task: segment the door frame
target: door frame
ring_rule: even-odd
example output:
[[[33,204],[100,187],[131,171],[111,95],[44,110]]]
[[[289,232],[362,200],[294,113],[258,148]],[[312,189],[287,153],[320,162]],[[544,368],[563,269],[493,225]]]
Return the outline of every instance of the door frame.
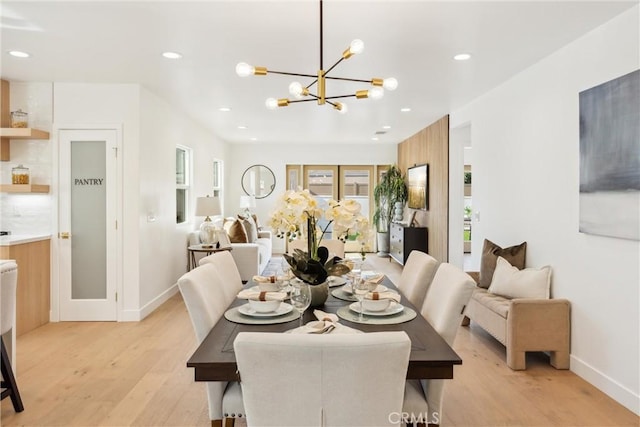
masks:
[[[60,170],[59,163],[60,131],[115,131],[116,139],[115,143],[117,151],[116,163],[115,204],[116,220],[118,224],[116,231],[116,258],[115,262],[116,270],[114,275],[116,282],[116,290],[118,297],[116,301],[116,321],[121,321],[123,317],[123,250],[122,246],[123,238],[123,226],[122,215],[123,205],[122,201],[123,191],[122,185],[123,181],[122,123],[90,124],[84,123],[80,124],[54,124],[51,138],[52,150],[52,179],[50,191],[52,203],[51,244],[51,301],[50,322],[60,322],[60,264],[61,260],[59,246],[60,242],[59,235],[59,205],[60,187],[59,176]]]

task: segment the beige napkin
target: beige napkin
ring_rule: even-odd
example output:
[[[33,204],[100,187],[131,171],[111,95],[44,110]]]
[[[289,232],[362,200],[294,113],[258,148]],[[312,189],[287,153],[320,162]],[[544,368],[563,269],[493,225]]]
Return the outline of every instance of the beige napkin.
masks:
[[[287,296],[287,294],[283,292],[264,292],[246,289],[238,293],[237,298],[241,299],[245,299],[263,301],[267,301],[274,300],[283,301]]]
[[[387,292],[368,292],[365,296],[366,299],[375,300],[389,299],[398,303],[400,302],[401,298],[401,297],[398,293],[390,291],[385,291]]]
[[[283,277],[275,276],[276,275],[270,276],[264,276],[256,275],[254,276],[253,277],[253,281],[257,283],[274,283],[278,281],[279,280],[287,280]]]
[[[365,283],[370,284],[379,284],[383,282],[385,275],[380,273],[369,277],[365,280]]]
[[[319,321],[323,321],[327,322],[336,323],[339,321],[339,317],[335,314],[331,313],[327,313],[321,310],[316,309],[313,313]]]
[[[318,321],[310,321],[300,328],[298,333],[309,333],[307,334],[326,333],[325,329],[331,326],[336,327],[338,326],[338,321],[339,319],[337,315],[332,313],[327,313],[323,311],[317,309],[313,312]]]

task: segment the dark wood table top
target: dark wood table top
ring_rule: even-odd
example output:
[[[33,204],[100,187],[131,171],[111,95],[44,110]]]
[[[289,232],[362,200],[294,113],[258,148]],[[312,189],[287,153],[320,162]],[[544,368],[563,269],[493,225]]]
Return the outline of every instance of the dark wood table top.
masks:
[[[407,379],[453,379],[453,366],[462,364],[462,360],[455,352],[421,315],[418,310],[403,295],[400,303],[415,310],[417,314],[416,318],[408,322],[392,325],[369,325],[353,323],[340,318],[341,324],[367,332],[390,331],[405,331],[412,343]],[[239,381],[233,345],[235,338],[239,332],[281,332],[298,327],[299,323],[298,319],[286,323],[266,325],[249,325],[230,322],[223,316],[198,347],[187,363],[187,367],[195,368],[195,381]],[[341,307],[351,303],[333,297],[330,293],[327,301],[323,307],[318,308],[324,311],[334,313]],[[304,313],[304,322],[316,320],[311,308]],[[395,289],[395,285],[386,277],[384,286]],[[245,304],[243,300],[236,300],[229,308]],[[248,283],[245,287],[250,287],[256,284]]]

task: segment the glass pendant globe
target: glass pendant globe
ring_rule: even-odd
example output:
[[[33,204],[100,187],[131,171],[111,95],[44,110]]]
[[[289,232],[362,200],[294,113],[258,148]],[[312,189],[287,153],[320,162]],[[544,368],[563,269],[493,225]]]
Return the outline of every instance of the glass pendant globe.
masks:
[[[236,72],[239,76],[244,77],[248,76],[254,73],[255,70],[254,67],[246,63],[242,62],[237,64],[236,68]]]
[[[265,102],[266,107],[271,110],[273,110],[277,108],[278,107],[278,103],[277,99],[273,98],[268,98]]]
[[[384,95],[384,90],[382,87],[376,86],[368,90],[368,97],[372,99],[379,99],[383,97]]]
[[[363,52],[364,48],[364,43],[362,40],[358,39],[354,39],[350,44],[350,48],[349,49],[352,54],[359,54]]]
[[[293,96],[298,99],[302,97],[302,95],[303,89],[301,83],[297,82],[292,82],[289,86],[289,93]]]
[[[391,78],[387,78],[383,80],[383,88],[388,90],[391,91],[395,90],[398,86],[398,80],[392,77]]]

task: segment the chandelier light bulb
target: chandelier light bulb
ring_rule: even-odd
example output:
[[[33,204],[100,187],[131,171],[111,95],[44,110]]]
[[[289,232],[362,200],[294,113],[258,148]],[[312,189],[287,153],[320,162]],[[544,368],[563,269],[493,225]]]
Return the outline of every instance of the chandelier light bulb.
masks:
[[[368,97],[372,99],[379,99],[383,97],[384,95],[384,89],[381,87],[375,86],[368,90]]]
[[[241,77],[245,77],[254,74],[255,70],[255,68],[247,63],[241,62],[237,64],[236,69],[236,73]]]
[[[391,91],[395,90],[398,86],[398,80],[392,77],[391,78],[387,78],[383,80],[383,88],[388,90]]]
[[[353,54],[359,54],[363,52],[364,48],[364,43],[362,40],[358,39],[354,39],[350,44],[349,51]]]
[[[298,99],[302,97],[303,89],[302,85],[298,82],[292,82],[289,86],[289,93],[293,96]]]
[[[273,98],[268,98],[265,103],[265,104],[268,109],[273,110],[277,108],[278,107],[278,103],[277,99]]]

